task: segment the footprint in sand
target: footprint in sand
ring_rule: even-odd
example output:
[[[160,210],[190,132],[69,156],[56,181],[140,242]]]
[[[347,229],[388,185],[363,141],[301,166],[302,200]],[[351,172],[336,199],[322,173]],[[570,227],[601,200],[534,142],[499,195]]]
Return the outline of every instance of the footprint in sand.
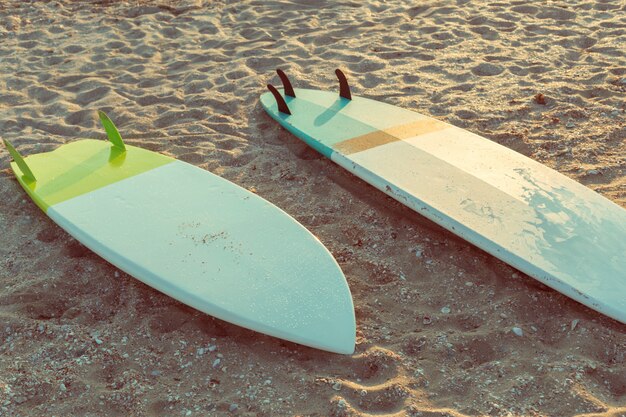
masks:
[[[398,367],[400,359],[395,353],[384,348],[374,347],[362,354],[352,358],[345,368],[351,370],[350,374],[331,380],[331,387],[338,392],[333,401],[338,415],[346,415],[357,412],[361,414],[395,413],[400,411],[405,407],[407,398],[411,396],[411,390],[407,387]]]

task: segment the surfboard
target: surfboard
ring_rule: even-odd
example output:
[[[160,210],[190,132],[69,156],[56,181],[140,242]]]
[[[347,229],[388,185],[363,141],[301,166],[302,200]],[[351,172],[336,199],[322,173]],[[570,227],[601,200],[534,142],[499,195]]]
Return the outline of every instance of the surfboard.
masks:
[[[20,184],[37,205],[56,223],[84,245],[115,266],[152,287],[198,310],[236,325],[300,344],[337,353],[352,354],[355,346],[355,319],[352,299],[346,279],[334,258],[315,236],[282,210],[255,194],[205,170],[158,153],[125,144],[114,125],[104,113],[99,114],[111,141],[87,139],[65,144],[50,152],[22,157],[9,142],[5,143],[14,160],[11,166]]]
[[[539,281],[593,309],[626,324],[626,210],[579,183],[525,156],[471,132],[412,111],[367,98],[352,96],[345,76],[337,69],[340,86],[340,94],[308,89],[294,89],[284,73],[278,69],[284,87],[279,90],[268,84],[269,91],[260,96],[261,104],[268,114],[290,132],[339,165],[395,199],[455,234]]]

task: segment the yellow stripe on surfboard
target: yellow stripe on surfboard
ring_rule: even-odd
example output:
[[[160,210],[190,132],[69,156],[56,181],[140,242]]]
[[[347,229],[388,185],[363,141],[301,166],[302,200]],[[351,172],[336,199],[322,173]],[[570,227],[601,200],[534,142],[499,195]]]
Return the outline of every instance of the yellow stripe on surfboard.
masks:
[[[382,130],[378,130],[339,142],[332,146],[334,150],[343,154],[348,155],[363,151],[390,143],[437,131],[447,128],[449,125],[435,119],[425,118],[420,120],[414,121],[406,124],[398,125]]]
[[[12,161],[11,165],[21,185],[40,208],[46,213],[48,207],[158,167],[174,161],[172,158],[147,150],[126,145],[126,151],[122,151],[106,141],[86,139],[64,145],[51,152],[36,154],[23,158],[37,180],[32,182],[24,175],[16,163]]]

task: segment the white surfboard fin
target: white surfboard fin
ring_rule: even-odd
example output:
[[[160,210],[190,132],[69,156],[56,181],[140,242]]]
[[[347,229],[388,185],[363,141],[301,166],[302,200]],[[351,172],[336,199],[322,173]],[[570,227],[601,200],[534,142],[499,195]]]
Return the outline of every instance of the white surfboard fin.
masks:
[[[22,156],[7,139],[2,139],[5,145],[13,159],[21,171],[23,175],[24,179],[30,182],[35,182],[36,178],[30,169]]]
[[[350,88],[346,77],[343,72],[339,69],[336,69],[335,72],[340,84],[340,96],[349,100],[353,100],[352,99]]]
[[[97,111],[102,124],[107,134],[109,141],[112,143],[113,147],[120,151],[125,152],[126,150],[125,145],[119,132],[114,124],[106,114],[102,111]]]
[[[276,69],[276,71],[283,85],[285,95],[288,96],[295,98],[296,96],[291,83],[285,72],[280,69]]]
[[[269,90],[273,95],[276,101],[278,106],[278,110],[282,113],[289,115],[291,115],[291,113],[284,99],[278,91],[273,85],[269,84],[267,86]]]

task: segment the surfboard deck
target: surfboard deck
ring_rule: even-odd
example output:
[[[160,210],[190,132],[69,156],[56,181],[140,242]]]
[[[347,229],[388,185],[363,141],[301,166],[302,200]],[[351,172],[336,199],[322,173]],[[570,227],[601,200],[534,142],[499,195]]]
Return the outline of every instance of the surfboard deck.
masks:
[[[355,346],[355,319],[351,294],[345,278],[336,261],[318,239],[286,213],[262,198],[214,174],[170,157],[129,145],[124,149],[105,141],[85,139],[63,145],[51,152],[32,155],[22,159],[32,173],[25,174],[16,160],[10,164],[21,185],[42,210],[55,222],[84,245],[117,267],[154,288],[194,308],[221,319],[253,330],[301,344],[337,353],[352,354]]]
[[[593,309],[626,324],[626,210],[575,181],[527,157],[471,132],[409,110],[361,97],[342,98],[337,93],[306,89],[293,89],[294,97],[286,94],[286,89],[277,89],[279,97],[267,92],[260,97],[261,104],[270,116],[304,142],[360,178],[448,230],[539,281]],[[289,114],[279,110],[280,104]]]

